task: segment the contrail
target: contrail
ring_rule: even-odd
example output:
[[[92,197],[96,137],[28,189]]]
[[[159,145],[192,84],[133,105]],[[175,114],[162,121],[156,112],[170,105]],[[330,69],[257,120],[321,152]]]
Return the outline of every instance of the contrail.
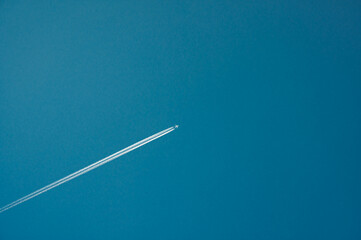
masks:
[[[166,129],[153,135],[138,142],[111,155],[100,160],[90,165],[71,174],[44,187],[15,201],[1,208],[0,209],[0,213],[1,213],[13,207],[39,195],[49,190],[69,181],[86,173],[111,161],[121,156],[142,146],[173,131],[179,126],[177,125]]]

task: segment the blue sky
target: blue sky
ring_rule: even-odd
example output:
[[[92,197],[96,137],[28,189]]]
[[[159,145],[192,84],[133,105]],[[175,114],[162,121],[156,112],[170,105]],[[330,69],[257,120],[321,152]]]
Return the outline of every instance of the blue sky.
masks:
[[[357,1],[257,1],[1,1],[0,9],[0,202],[2,206],[150,135],[176,124],[180,125],[179,129],[123,157],[12,209],[0,215],[0,239],[310,239],[360,239],[361,209],[360,171],[361,115],[360,107],[361,97],[361,4]]]

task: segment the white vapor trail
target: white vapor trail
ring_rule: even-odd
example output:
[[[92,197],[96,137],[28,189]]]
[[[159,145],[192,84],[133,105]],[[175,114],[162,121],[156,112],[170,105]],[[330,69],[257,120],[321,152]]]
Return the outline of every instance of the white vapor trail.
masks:
[[[39,195],[49,190],[69,181],[86,173],[111,161],[121,156],[142,146],[175,130],[179,126],[177,125],[166,129],[149,137],[142,140],[134,144],[115,153],[96,162],[67,176],[48,185],[40,189],[21,198],[1,208],[0,209],[0,213],[1,213],[13,207]]]

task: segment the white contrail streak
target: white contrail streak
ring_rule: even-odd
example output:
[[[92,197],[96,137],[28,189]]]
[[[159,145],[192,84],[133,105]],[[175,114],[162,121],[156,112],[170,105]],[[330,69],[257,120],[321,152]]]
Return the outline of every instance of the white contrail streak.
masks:
[[[142,140],[134,144],[115,153],[96,162],[67,176],[48,185],[38,190],[19,199],[1,208],[0,209],[0,213],[1,213],[13,207],[39,195],[45,192],[62,184],[82,175],[113,160],[121,156],[142,146],[160,137],[169,133],[178,128],[178,124],[174,126],[166,129],[149,137]]]

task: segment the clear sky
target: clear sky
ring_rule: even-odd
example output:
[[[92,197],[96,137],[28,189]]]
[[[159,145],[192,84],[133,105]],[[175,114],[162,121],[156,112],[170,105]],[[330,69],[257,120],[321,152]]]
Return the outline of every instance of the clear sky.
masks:
[[[361,147],[361,27],[361,5],[359,1],[159,1],[31,1],[5,0],[0,2],[0,202],[2,206],[150,135],[176,124],[180,125],[179,129],[106,165],[16,207],[0,215],[0,239],[299,239],[361,239]]]

